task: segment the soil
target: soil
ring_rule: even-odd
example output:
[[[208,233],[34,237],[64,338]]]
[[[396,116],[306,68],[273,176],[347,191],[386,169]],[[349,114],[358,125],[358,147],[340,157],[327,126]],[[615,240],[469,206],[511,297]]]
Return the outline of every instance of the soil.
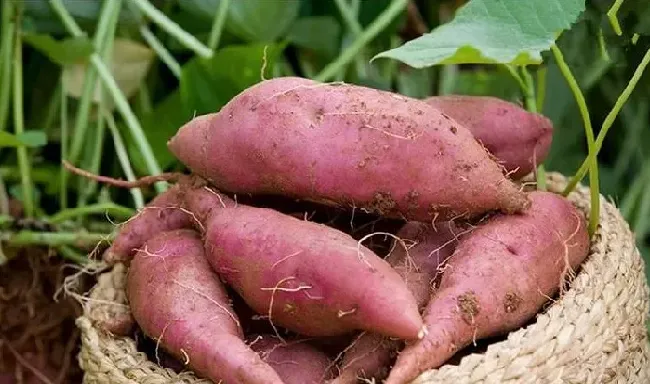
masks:
[[[4,247],[4,253],[11,256],[11,260],[0,268],[0,384],[71,383],[81,383],[81,372],[76,359],[79,343],[79,334],[74,322],[76,317],[81,314],[81,309],[77,302],[62,294],[55,297],[66,276],[73,273],[74,269],[66,267],[65,262],[57,255],[40,248],[8,249]]]

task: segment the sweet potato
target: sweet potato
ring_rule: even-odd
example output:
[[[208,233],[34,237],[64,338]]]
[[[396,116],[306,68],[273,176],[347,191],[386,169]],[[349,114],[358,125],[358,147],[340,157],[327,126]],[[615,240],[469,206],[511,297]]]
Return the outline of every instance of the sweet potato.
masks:
[[[437,289],[426,308],[424,316],[429,332],[424,339],[411,343],[401,352],[385,383],[392,384],[408,382],[426,370],[439,367],[460,350],[476,340],[503,334],[520,327],[534,317],[551,296],[555,294],[564,283],[564,277],[571,273],[587,256],[590,242],[584,217],[566,198],[550,192],[530,192],[532,206],[520,215],[495,215],[461,238]]]
[[[515,104],[495,97],[486,96],[446,95],[444,96],[435,96],[425,99],[426,103],[438,109],[468,129],[502,165],[513,179],[518,179],[530,173],[535,167],[544,161],[551,147],[553,132],[553,124],[548,118],[540,114],[530,112]]]
[[[271,335],[252,335],[247,338],[250,348],[258,353],[267,364],[274,368],[285,384],[317,384],[322,383],[331,377],[332,369],[333,365],[328,356],[303,340],[286,340],[285,342]]]
[[[108,263],[129,262],[138,249],[150,238],[162,232],[184,228],[191,228],[192,216],[180,208],[182,203],[181,195],[183,187],[177,184],[153,199],[139,212],[122,225],[111,246],[104,252],[103,259]]]
[[[149,239],[133,258],[128,273],[127,292],[133,315],[143,332],[149,337],[160,340],[160,346],[180,361],[184,362],[197,373],[215,382],[283,384],[275,371],[244,343],[243,334],[236,315],[232,311],[225,289],[218,277],[210,268],[205,255],[203,243],[197,233],[192,230],[182,229],[174,231],[163,232]]]
[[[442,269],[446,261],[453,253],[457,242],[456,238],[462,231],[461,227],[450,221],[448,222],[437,223],[435,227],[431,224],[418,222],[408,222],[396,233],[401,242],[396,242],[393,249],[386,259],[405,281],[409,289],[413,293],[420,308],[426,305],[430,298],[432,286],[437,282],[442,274]]]
[[[398,272],[407,284],[409,290],[413,293],[420,308],[425,307],[431,297],[432,286],[442,274],[442,267],[453,252],[456,244],[456,236],[461,233],[459,228],[451,222],[439,223],[435,228],[430,224],[415,222],[408,222],[396,234],[403,241],[396,241],[393,249],[386,259]],[[403,345],[402,341],[367,332],[362,334],[352,342],[343,355],[339,375],[329,384],[354,384],[358,382],[358,378],[369,380],[383,380],[388,374],[390,365],[399,350]]]
[[[422,101],[375,89],[355,85],[326,84],[295,77],[285,77],[263,81],[236,96],[218,112],[197,117],[184,125],[168,143],[169,150],[193,172],[208,179],[217,188],[234,193],[275,194],[342,207],[355,207],[387,217],[396,217],[424,221],[453,219],[462,215],[472,217],[490,211],[518,212],[529,205],[524,193],[503,174],[502,170],[465,127]]]
[[[361,329],[404,339],[415,339],[422,336],[422,321],[414,298],[400,277],[387,262],[346,234],[330,227],[289,216],[271,209],[251,207],[241,204],[234,206],[220,204],[225,199],[219,194],[205,187],[185,191],[186,207],[194,212],[201,225],[198,230],[202,231],[208,259],[213,268],[246,302],[255,312],[266,315],[274,324],[306,336],[335,336]]]

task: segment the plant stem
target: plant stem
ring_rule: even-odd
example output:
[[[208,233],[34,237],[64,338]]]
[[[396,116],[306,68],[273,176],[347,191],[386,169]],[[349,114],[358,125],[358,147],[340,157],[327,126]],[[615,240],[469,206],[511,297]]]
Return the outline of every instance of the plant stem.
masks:
[[[48,103],[47,111],[43,120],[41,124],[43,130],[46,134],[50,133],[54,123],[56,116],[60,116],[61,105],[62,99],[62,94],[61,89],[63,86],[62,76],[60,76],[59,81]]]
[[[614,106],[603,122],[602,126],[594,145],[594,152],[590,152],[587,158],[583,163],[574,177],[565,189],[564,194],[566,195],[572,191],[579,182],[583,179],[587,172],[587,168],[590,162],[598,155],[605,137],[623,106],[629,98],[640,79],[645,69],[650,62],[650,48],[646,53],[643,58],[626,87],[618,98]]]
[[[606,44],[603,31],[601,27],[598,34],[599,40],[599,45],[601,53],[601,59],[605,61],[609,61],[610,59],[609,53],[608,53]]]
[[[169,51],[157,38],[150,30],[146,25],[147,24],[142,24],[140,28],[140,32],[142,36],[147,43],[158,55],[162,61],[169,68],[172,73],[176,78],[180,78],[181,72],[181,66],[178,62],[172,55]]]
[[[439,73],[438,91],[437,89],[438,95],[447,95],[453,93],[456,85],[456,81],[458,77],[458,66],[455,64],[447,64],[441,66]]]
[[[526,94],[527,90],[527,88],[526,84],[521,76],[512,65],[508,64],[503,65],[512,77],[516,80],[519,85],[522,92],[522,93]]]
[[[141,151],[149,172],[152,175],[160,175],[162,171],[156,159],[152,149],[137,118],[133,113],[125,97],[118,87],[114,79],[108,70],[98,56],[94,54],[91,59],[98,70],[100,78],[105,86],[113,97],[117,108],[122,115],[130,131],[134,138],[139,150]],[[158,181],[155,185],[157,192],[164,192],[166,189],[166,183]]]
[[[335,76],[339,71],[343,67],[353,60],[355,56],[363,47],[380,33],[384,29],[389,25],[391,21],[401,13],[406,7],[408,0],[393,0],[387,8],[370,24],[366,30],[361,33],[349,47],[342,52],[336,60],[326,66],[319,74],[315,76],[314,80],[322,82],[326,82]]]
[[[525,99],[526,109],[531,112],[537,113],[537,107],[535,85],[532,77],[526,67],[522,67],[521,70],[523,78],[525,85],[524,94],[525,92]]]
[[[100,233],[74,232],[47,232],[21,231],[16,233],[6,232],[0,233],[0,240],[11,246],[19,246],[42,245],[54,247],[66,245],[77,246],[82,248],[95,246],[99,242],[112,240],[113,235]]]
[[[538,69],[537,74],[536,101],[537,99],[537,111],[542,112],[544,108],[544,105],[547,85],[546,80],[547,71],[546,67],[542,67]]]
[[[88,120],[97,82],[97,70],[91,66],[87,66],[81,96],[79,101],[70,151],[67,160],[73,164],[76,164],[81,154],[82,147],[86,140],[85,136],[88,126]],[[99,23],[93,44],[96,52],[103,54],[109,32],[115,26],[122,3],[122,0],[114,0],[112,1],[105,1],[99,17]],[[68,27],[69,31],[77,37],[82,36],[82,32],[70,16],[68,22],[75,26]],[[51,0],[52,3],[57,3],[61,0]],[[63,19],[67,19],[67,16],[59,15]],[[78,35],[73,31],[79,31]]]
[[[112,115],[104,110],[102,112],[103,117],[105,118],[112,135],[115,149],[118,159],[127,178],[127,180],[132,181],[136,180],[136,177],[131,166],[127,151],[118,129]],[[144,198],[140,188],[131,188],[130,191],[134,200],[135,206],[138,210],[144,207]]]
[[[622,31],[617,17],[617,13],[622,4],[624,0],[616,0],[612,7],[608,10],[607,15],[608,18],[612,27],[617,35],[620,36],[622,35]]]
[[[13,102],[14,130],[17,136],[24,132],[23,88],[22,38],[19,29],[19,20],[16,24],[14,55],[13,82]],[[26,147],[20,145],[17,149],[17,158],[21,176],[21,182],[24,211],[27,218],[32,218],[34,215],[34,188],[31,176],[31,166]]]
[[[355,15],[351,5],[345,0],[334,0],[335,4],[339,11],[347,28],[352,32],[355,37],[360,35],[363,31],[363,30],[357,19]]]
[[[380,74],[386,79],[392,79],[395,75],[397,71],[399,64],[396,60],[387,60]],[[397,36],[392,36],[390,42],[390,48],[388,49],[393,49],[399,47],[403,43],[401,39]]]
[[[97,214],[112,214],[121,218],[128,219],[137,212],[127,207],[125,207],[112,203],[99,203],[97,204],[63,210],[50,217],[48,221],[53,224],[58,224],[76,217]]]
[[[356,18],[358,14],[359,14],[361,2],[361,0],[350,0],[350,8],[351,12],[355,15]]]
[[[595,151],[594,134],[586,101],[577,82],[557,45],[553,44],[551,49],[557,64],[560,70],[568,84],[577,102],[583,121],[588,144],[588,152],[591,156]],[[600,198],[597,161],[596,157],[592,157],[589,163],[591,201],[591,208],[589,222],[589,231],[592,236],[599,222],[600,210]]]
[[[0,62],[0,82],[3,84],[10,84],[12,65],[12,59],[14,44],[15,23],[12,21],[13,9],[11,1],[4,1],[2,5],[2,41],[0,44],[1,55]],[[9,112],[11,91],[11,86],[5,86],[0,87],[0,132],[4,132]]]
[[[348,0],[334,0],[340,14],[342,15],[344,22],[354,38],[359,38],[363,31],[358,19],[359,3],[354,8],[353,4],[348,4]],[[360,52],[355,59],[356,66],[359,77],[364,78],[368,76],[366,70],[364,56],[366,55],[362,52]],[[337,75],[340,79],[345,77],[345,66],[343,66]]]
[[[85,32],[83,32],[74,20],[61,1],[62,0],[49,0],[50,5],[51,7],[61,20],[61,21],[70,34],[76,37],[86,36]],[[100,14],[100,24],[103,19]]]
[[[230,0],[220,0],[219,7],[214,17],[212,26],[208,41],[208,46],[213,52],[218,48],[223,29],[227,18]]]
[[[151,175],[158,175],[163,172],[157,162],[156,158],[137,118],[134,114],[126,98],[119,88],[115,80],[99,55],[96,52],[90,55],[90,61],[96,70],[103,85],[114,100],[116,107],[123,117],[130,131],[133,136],[138,149],[142,154],[147,167]],[[65,8],[61,6],[59,9],[55,8],[59,14],[60,19],[69,21],[67,25],[69,32],[73,33],[80,30]],[[158,192],[164,192],[167,188],[167,184],[163,182],[159,182],[154,185]],[[53,3],[60,3],[60,0],[49,0]]]
[[[61,137],[60,141],[61,149],[61,159],[68,159],[68,108],[65,85],[61,77],[60,83],[61,82],[60,88],[61,100],[60,106],[61,112]],[[61,166],[60,175],[60,209],[67,209],[67,171]]]
[[[529,112],[536,113],[541,110],[537,97],[538,93],[536,89],[546,87],[542,82],[541,86],[537,87],[531,75],[525,66],[521,68],[522,77],[524,86],[522,90],[524,94],[526,108]],[[536,174],[535,181],[536,179],[537,190],[542,191],[547,191],[546,178],[546,172],[543,163],[536,166]]]
[[[92,155],[88,169],[91,173],[98,174],[101,165],[101,161],[105,137],[105,131],[106,131],[104,119],[100,116],[97,120],[96,133],[93,142],[94,147],[93,148]],[[81,207],[85,206],[88,200],[97,190],[98,182],[94,180],[88,180],[85,184],[81,186],[81,192],[78,199],[77,206]],[[103,102],[103,96],[100,104]]]
[[[169,34],[174,37],[183,45],[187,48],[193,51],[198,55],[204,58],[209,58],[213,56],[213,51],[192,35],[181,28],[180,26],[170,19],[147,0],[129,0],[135,5],[150,19]]]

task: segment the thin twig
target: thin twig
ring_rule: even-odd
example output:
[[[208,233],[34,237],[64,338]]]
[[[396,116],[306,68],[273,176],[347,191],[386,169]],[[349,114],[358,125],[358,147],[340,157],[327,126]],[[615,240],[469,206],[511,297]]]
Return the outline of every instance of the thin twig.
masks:
[[[164,173],[157,175],[149,176],[145,176],[133,181],[127,181],[106,176],[96,175],[92,173],[74,166],[65,160],[62,160],[63,166],[71,172],[77,175],[84,177],[106,184],[117,187],[130,189],[131,188],[139,188],[152,185],[153,184],[161,181],[168,182],[177,182],[185,176],[184,174],[175,172]]]

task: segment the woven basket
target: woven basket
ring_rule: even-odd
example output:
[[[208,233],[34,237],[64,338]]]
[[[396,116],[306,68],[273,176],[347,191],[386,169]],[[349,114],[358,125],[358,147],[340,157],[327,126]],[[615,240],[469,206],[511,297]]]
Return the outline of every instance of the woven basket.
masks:
[[[644,264],[628,225],[615,206],[601,196],[601,223],[592,243],[589,257],[583,264],[570,288],[563,296],[538,315],[534,323],[509,334],[505,340],[491,344],[485,353],[466,355],[458,365],[447,365],[423,374],[412,384],[455,383],[581,383],[650,383],[650,350],[647,337],[646,320],[649,309],[649,292],[644,271]],[[124,268],[115,268],[103,276],[90,294],[84,315],[76,321],[82,332],[82,345],[78,360],[85,373],[84,383],[139,383],[143,384],[182,383],[210,383],[199,379],[190,372],[178,374],[171,370],[161,368],[140,351],[132,338],[115,336],[100,326],[113,316],[125,316]],[[568,198],[588,215],[590,203],[589,189],[580,185]],[[566,184],[566,179],[560,174],[548,174],[548,186],[551,191],[560,192]],[[111,309],[111,301],[116,303]]]

